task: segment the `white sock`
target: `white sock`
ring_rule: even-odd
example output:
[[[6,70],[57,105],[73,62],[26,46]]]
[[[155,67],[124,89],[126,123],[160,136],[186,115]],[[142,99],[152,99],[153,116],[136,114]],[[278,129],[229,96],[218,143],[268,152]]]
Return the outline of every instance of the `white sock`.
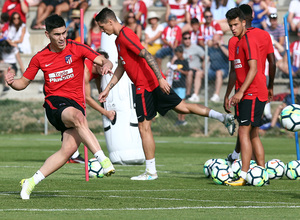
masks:
[[[77,149],[71,157],[72,159],[76,159],[79,155],[79,151]]]
[[[247,172],[243,171],[241,171],[240,176],[241,177],[246,180]]]
[[[44,179],[45,179],[45,177],[41,172],[39,169],[33,176],[32,178],[33,178],[36,185]]]
[[[220,122],[224,122],[225,118],[223,114],[212,109],[209,111],[209,117],[212,118],[219,120]]]
[[[239,157],[240,153],[238,153],[234,150],[232,154],[232,159],[239,159]]]
[[[146,171],[152,174],[155,174],[157,172],[156,169],[155,158],[148,160],[146,160]]]
[[[94,154],[95,158],[100,162],[101,162],[107,158],[104,154],[105,153],[101,150],[100,150]]]

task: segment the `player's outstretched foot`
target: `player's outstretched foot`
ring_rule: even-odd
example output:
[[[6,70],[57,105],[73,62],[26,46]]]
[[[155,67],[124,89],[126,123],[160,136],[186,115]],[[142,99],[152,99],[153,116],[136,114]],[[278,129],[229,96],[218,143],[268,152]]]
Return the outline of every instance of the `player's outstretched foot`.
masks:
[[[224,121],[223,123],[227,129],[230,135],[233,135],[235,131],[235,127],[236,127],[234,120],[234,116],[230,114],[223,114],[224,116]]]
[[[115,169],[109,158],[107,158],[101,162],[100,163],[103,169],[103,174],[107,176],[110,176],[115,173]]]
[[[131,180],[154,180],[158,178],[158,177],[157,173],[153,174],[152,174],[147,171],[146,172],[138,176],[131,177]]]
[[[84,164],[85,162],[84,158],[80,156],[82,155],[79,154],[79,156],[75,158],[71,159],[76,163],[79,163]]]
[[[20,181],[20,185],[22,188],[20,195],[22,199],[30,199],[30,195],[35,186],[35,184],[33,178],[28,178],[30,179],[23,179]]]
[[[225,181],[225,185],[234,186],[245,186],[246,184],[246,180],[241,177],[238,178],[240,179],[228,181]]]

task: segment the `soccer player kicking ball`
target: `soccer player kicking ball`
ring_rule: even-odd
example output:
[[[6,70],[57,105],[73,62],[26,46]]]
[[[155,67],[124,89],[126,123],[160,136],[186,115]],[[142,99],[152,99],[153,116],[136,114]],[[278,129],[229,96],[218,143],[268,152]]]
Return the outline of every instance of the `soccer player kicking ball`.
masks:
[[[220,113],[201,105],[196,104],[186,103],[177,96],[165,79],[153,57],[141,44],[135,33],[127,27],[122,26],[118,21],[113,11],[105,7],[95,18],[99,26],[108,35],[114,34],[118,36],[115,41],[119,58],[118,65],[111,80],[103,92],[99,94],[99,102],[105,102],[110,90],[114,87],[126,70],[126,72],[136,88],[136,111],[138,120],[138,124],[146,160],[146,169],[145,173],[131,178],[131,180],[154,180],[158,178],[155,162],[155,144],[151,128],[151,120],[155,117],[157,112],[164,116],[171,109],[181,114],[195,114],[216,119],[225,124],[226,127],[231,135],[234,133],[235,125],[233,115]]]
[[[225,182],[225,184],[235,186],[242,186],[246,184],[246,178],[247,172],[250,166],[250,162],[253,152],[259,166],[264,166],[264,149],[259,137],[258,133],[265,104],[268,99],[268,91],[266,83],[266,78],[264,74],[264,66],[267,55],[260,53],[257,37],[262,37],[259,35],[251,36],[251,30],[247,30],[245,16],[240,8],[232,8],[225,14],[230,28],[234,36],[239,40],[236,44],[236,49],[234,59],[235,76],[236,80],[235,86],[236,92],[229,100],[226,104],[225,108],[228,109],[235,105],[236,114],[239,125],[238,133],[242,156],[242,167],[239,179]],[[272,94],[273,86],[273,78],[271,81],[272,87],[270,91]],[[228,86],[233,85],[230,82]]]
[[[38,171],[31,178],[21,180],[22,189],[20,194],[22,199],[29,199],[32,191],[37,184],[45,178],[63,166],[70,157],[77,149],[81,142],[88,147],[101,164],[105,175],[109,176],[115,172],[115,170],[110,160],[104,154],[95,136],[88,127],[84,109],[85,107],[83,90],[84,68],[84,59],[87,58],[102,66],[102,73],[106,74],[111,72],[112,64],[110,61],[101,56],[86,45],[70,40],[66,40],[66,29],[64,19],[57,15],[51,15],[45,21],[46,29],[45,33],[50,42],[46,47],[35,55],[31,60],[27,69],[20,79],[14,79],[14,75],[10,70],[6,76],[7,83],[15,90],[22,90],[26,88],[35,77],[39,69],[43,70],[45,83],[44,85],[45,99],[44,105],[49,122],[58,130],[62,133],[62,144],[61,149],[49,157]]]

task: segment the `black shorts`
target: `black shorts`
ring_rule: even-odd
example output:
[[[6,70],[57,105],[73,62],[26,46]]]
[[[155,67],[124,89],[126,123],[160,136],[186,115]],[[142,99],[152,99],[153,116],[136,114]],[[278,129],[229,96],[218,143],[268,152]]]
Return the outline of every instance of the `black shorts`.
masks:
[[[58,96],[51,96],[47,98],[46,97],[44,104],[44,109],[45,107],[47,117],[50,123],[58,130],[62,133],[68,129],[64,124],[61,118],[62,111],[69,107],[73,107],[79,110],[85,115],[85,111],[76,101],[66,98]]]
[[[174,91],[171,87],[170,94],[168,95],[164,93],[163,93],[159,87],[156,87],[152,92],[148,92],[146,89],[142,94],[137,94],[136,97],[136,111],[139,123],[145,120],[149,120],[153,119],[156,115],[157,112],[163,116],[170,110],[175,108],[182,100]]]
[[[254,100],[243,99],[235,108],[236,112],[237,121],[238,121],[240,126],[247,126],[251,124],[252,127],[258,127],[262,125],[262,118],[266,102],[262,102],[257,98]]]

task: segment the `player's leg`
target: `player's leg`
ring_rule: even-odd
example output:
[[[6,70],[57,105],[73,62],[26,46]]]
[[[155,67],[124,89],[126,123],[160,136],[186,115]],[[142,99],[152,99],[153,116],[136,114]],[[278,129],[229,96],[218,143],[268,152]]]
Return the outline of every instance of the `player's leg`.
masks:
[[[265,167],[265,157],[264,148],[261,142],[259,135],[259,127],[253,127],[251,131],[251,141],[254,155],[256,159],[257,164],[260,166]]]
[[[177,113],[184,114],[196,114],[200,116],[213,118],[217,120],[218,120],[224,124],[231,136],[232,135],[233,135],[235,129],[234,116],[230,114],[223,114],[207,107],[199,104],[188,103],[181,101],[174,109]]]
[[[61,119],[64,124],[67,128],[74,128],[78,133],[79,137],[80,137],[83,144],[89,148],[89,149],[95,156],[102,166],[104,171],[104,175],[108,176],[114,173],[116,171],[115,170],[112,164],[109,159],[104,154],[97,139],[90,129],[89,129],[87,120],[86,118],[81,111],[73,107],[69,107],[64,109],[61,115]]]
[[[76,130],[74,129],[67,129],[63,134],[63,139],[61,149],[52,155],[48,158],[40,169],[30,178],[21,180],[21,184],[22,188],[20,195],[22,199],[30,199],[30,195],[35,186],[46,177],[48,176],[57,170],[65,164],[68,159],[77,149],[81,141]]]
[[[151,120],[146,120],[146,118],[143,122],[139,122],[138,125],[142,141],[142,144],[145,155],[146,161],[146,172],[138,176],[132,177],[131,180],[154,180],[158,178],[155,161],[155,143],[151,128]]]

